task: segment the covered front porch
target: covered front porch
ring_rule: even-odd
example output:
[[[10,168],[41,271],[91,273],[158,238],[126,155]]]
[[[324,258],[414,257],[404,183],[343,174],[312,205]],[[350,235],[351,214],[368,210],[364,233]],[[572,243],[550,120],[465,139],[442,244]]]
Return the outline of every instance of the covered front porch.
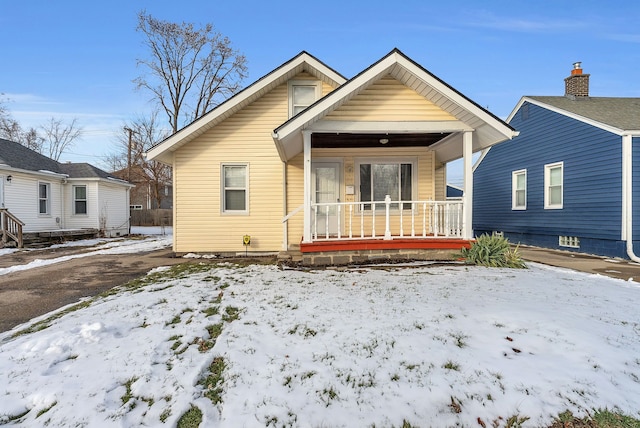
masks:
[[[285,168],[284,251],[301,251],[302,256],[316,254],[321,261],[313,264],[337,264],[376,257],[389,258],[451,259],[453,254],[472,242],[473,194],[472,154],[513,136],[515,130],[398,52],[394,52],[274,130],[273,138]],[[446,163],[462,158],[463,178],[463,195],[461,200],[446,200]]]

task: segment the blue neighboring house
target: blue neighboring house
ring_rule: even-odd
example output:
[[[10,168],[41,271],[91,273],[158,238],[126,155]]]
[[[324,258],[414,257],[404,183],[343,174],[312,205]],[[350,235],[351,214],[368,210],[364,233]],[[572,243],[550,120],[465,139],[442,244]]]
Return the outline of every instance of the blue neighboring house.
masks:
[[[548,248],[561,249],[612,257],[629,258],[639,262],[640,246],[640,98],[589,97],[589,74],[583,74],[580,63],[576,63],[569,77],[565,78],[565,96],[524,96],[507,119],[507,123],[519,131],[519,135],[511,140],[492,147],[483,153],[474,168],[473,227],[476,236],[486,233],[502,233],[512,242]]]

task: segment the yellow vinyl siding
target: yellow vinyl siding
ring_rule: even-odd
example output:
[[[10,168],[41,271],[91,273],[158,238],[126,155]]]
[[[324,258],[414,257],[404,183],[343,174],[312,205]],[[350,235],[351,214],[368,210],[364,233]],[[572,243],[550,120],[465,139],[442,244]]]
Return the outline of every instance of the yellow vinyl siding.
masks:
[[[456,120],[456,118],[425,98],[421,96],[392,77],[387,76],[374,83],[350,100],[344,105],[330,113],[324,118],[328,120],[359,121],[447,121]]]
[[[436,200],[435,173],[434,175],[435,153],[424,148],[395,148],[391,149],[379,148],[369,148],[365,149],[313,149],[312,154],[312,162],[332,162],[338,160],[342,160],[342,167],[341,200],[347,202],[355,202],[359,192],[356,185],[358,172],[355,165],[359,159],[375,160],[381,163],[387,160],[400,158],[405,159],[413,158],[417,160],[416,178],[417,188],[417,200]],[[288,187],[287,195],[288,213],[303,204],[303,155],[300,154],[289,161],[287,169],[287,177]],[[289,248],[299,244],[303,233],[303,210],[288,220]],[[379,236],[384,233],[384,217],[376,215],[376,232]],[[360,217],[354,213],[353,222],[353,233],[359,235],[360,231]],[[365,234],[369,234],[371,230],[371,213],[365,213]],[[398,229],[400,220],[397,210],[392,216],[391,228]],[[405,234],[410,233],[410,216],[404,215],[404,223]],[[346,195],[345,188],[350,185],[355,186],[356,195]],[[341,223],[343,233],[347,233],[346,223],[347,217],[343,216]],[[352,172],[347,171],[352,167]]]
[[[243,252],[242,238],[244,234],[252,236],[249,251],[281,251],[283,243],[283,166],[270,133],[288,118],[288,87],[286,83],[273,90],[178,150],[174,156],[174,205],[175,209],[174,228],[174,250],[179,253],[190,252]],[[247,214],[221,213],[221,164],[248,164],[249,183],[248,188],[249,202]],[[316,79],[306,73],[301,73],[293,79]],[[323,92],[332,90],[331,86],[323,84]]]
[[[446,169],[445,165],[438,163],[436,166],[434,173],[435,175],[435,196],[436,200],[446,200]]]

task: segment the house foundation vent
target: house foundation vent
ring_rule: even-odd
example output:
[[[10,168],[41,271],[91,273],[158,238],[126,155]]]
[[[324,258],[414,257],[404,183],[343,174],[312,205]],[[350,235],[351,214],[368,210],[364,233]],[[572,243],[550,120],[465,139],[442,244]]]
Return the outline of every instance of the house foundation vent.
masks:
[[[559,236],[559,246],[563,247],[576,248],[580,248],[580,240],[578,237],[566,236]]]

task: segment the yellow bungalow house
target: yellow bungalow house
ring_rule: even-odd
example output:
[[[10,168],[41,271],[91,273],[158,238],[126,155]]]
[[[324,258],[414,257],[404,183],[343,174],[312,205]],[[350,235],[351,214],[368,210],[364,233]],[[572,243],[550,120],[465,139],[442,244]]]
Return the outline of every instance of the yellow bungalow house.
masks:
[[[308,264],[336,264],[384,258],[443,259],[472,241],[472,154],[517,135],[513,128],[445,83],[396,49],[349,80],[304,51],[151,149],[147,156],[173,166],[174,251],[181,255],[189,252],[227,255],[246,252],[290,254]],[[446,201],[446,162],[464,158],[464,196],[461,201]],[[248,248],[242,238],[250,235]]]

